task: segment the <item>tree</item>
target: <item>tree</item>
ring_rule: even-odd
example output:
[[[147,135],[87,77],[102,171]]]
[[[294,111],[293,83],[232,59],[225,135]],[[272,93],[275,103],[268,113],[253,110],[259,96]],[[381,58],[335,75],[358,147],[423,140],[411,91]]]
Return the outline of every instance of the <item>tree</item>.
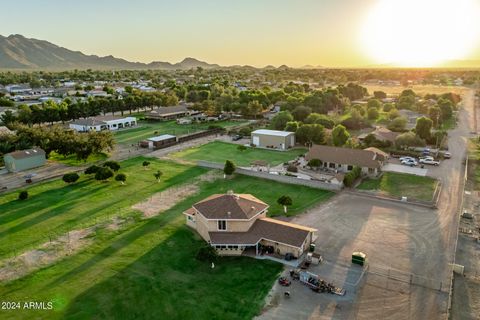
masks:
[[[29,196],[28,191],[24,190],[25,191],[21,191],[18,196],[18,200],[24,200],[28,199]]]
[[[297,129],[296,136],[297,140],[301,143],[307,143],[324,144],[325,142],[325,131],[323,126],[318,124],[304,124]]]
[[[124,185],[127,177],[126,174],[122,173],[119,173],[115,176],[115,180],[121,182],[122,185]]]
[[[342,146],[347,142],[350,137],[350,135],[346,128],[343,125],[339,124],[340,125],[335,126],[332,131],[332,140],[334,145],[337,146]]]
[[[284,130],[290,132],[296,132],[300,126],[300,123],[297,121],[288,121],[286,125]]]
[[[247,151],[247,147],[243,145],[239,145],[237,148],[237,150],[239,150],[241,152],[245,151],[246,149]]]
[[[383,110],[384,112],[388,112],[394,108],[394,105],[391,103],[385,103],[383,106]]]
[[[255,100],[254,101],[250,101],[247,106],[247,109],[249,114],[254,116],[255,120],[256,119],[258,114],[259,114],[263,111],[263,107],[261,103],[259,101]]]
[[[283,206],[285,215],[287,212],[287,206],[289,206],[293,204],[293,202],[291,198],[288,196],[284,195],[279,198],[278,197],[277,203]]]
[[[62,180],[67,183],[72,183],[76,182],[79,178],[79,175],[77,173],[73,172],[71,173],[67,173],[63,175]]]
[[[392,120],[400,116],[400,115],[399,111],[395,108],[393,108],[388,112],[388,116],[390,120]]]
[[[382,103],[377,99],[369,99],[367,103],[367,107],[368,109],[373,108],[377,109],[377,112],[382,107]]]
[[[427,140],[430,138],[432,125],[433,123],[431,119],[425,117],[421,117],[417,119],[416,124],[415,130],[417,135],[422,139]]]
[[[104,168],[99,168],[97,172],[95,174],[95,179],[99,181],[105,181],[110,178],[114,176],[114,173],[110,168],[106,167],[102,167]]]
[[[434,127],[438,127],[441,123],[442,118],[441,113],[442,113],[440,108],[436,106],[435,106],[428,108],[428,113],[429,117],[432,121],[433,128]]]
[[[84,172],[86,174],[94,174],[98,172],[100,168],[101,167],[99,167],[95,165],[91,165],[93,166],[89,166]]]
[[[143,161],[142,165],[144,168],[146,170],[150,164],[150,162],[148,161]]]
[[[437,103],[438,106],[441,111],[441,117],[443,121],[447,120],[451,118],[453,114],[453,104],[450,100],[446,99],[440,98]]]
[[[294,120],[292,114],[288,111],[281,111],[271,119],[272,128],[276,130],[284,130],[286,126],[287,123],[292,121]]]
[[[297,106],[292,112],[292,114],[295,120],[298,121],[303,121],[312,113],[312,109],[309,107],[304,106],[300,105],[301,106]]]
[[[163,172],[159,170],[156,170],[158,171],[154,173],[154,176],[157,181],[158,184],[160,181],[160,179],[163,174]]]
[[[393,119],[387,127],[390,130],[396,132],[400,132],[404,131],[407,123],[407,119],[404,117],[398,117],[394,119]]]
[[[213,262],[217,260],[218,256],[217,251],[211,245],[207,244],[205,244],[205,245],[201,247],[197,253],[196,258],[196,259],[200,261],[204,261]]]
[[[118,162],[114,161],[106,161],[103,165],[104,167],[108,167],[109,168],[115,172],[117,172],[120,168],[120,164]]]
[[[224,177],[229,176],[233,174],[236,168],[233,162],[229,160],[226,160],[224,167]]]
[[[378,99],[383,99],[387,98],[387,94],[385,92],[381,91],[374,91],[373,93],[375,98]]]
[[[307,124],[319,124],[325,127],[326,128],[331,129],[335,126],[335,122],[328,116],[323,114],[313,113],[312,113],[303,121]]]
[[[368,108],[367,115],[368,115],[368,119],[373,120],[377,119],[379,117],[379,113],[377,108],[373,107],[369,107],[371,108]]]
[[[312,168],[318,168],[322,166],[322,161],[319,159],[313,159],[309,160],[309,161],[307,165]]]
[[[406,132],[396,137],[395,142],[396,147],[400,149],[403,148],[415,146],[424,146],[426,142],[412,132]]]

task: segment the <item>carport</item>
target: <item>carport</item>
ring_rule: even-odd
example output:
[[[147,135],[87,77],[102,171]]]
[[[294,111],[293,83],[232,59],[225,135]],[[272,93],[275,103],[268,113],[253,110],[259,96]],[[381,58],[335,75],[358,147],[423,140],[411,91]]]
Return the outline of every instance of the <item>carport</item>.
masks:
[[[426,176],[429,169],[425,169],[403,165],[398,164],[388,163],[382,169],[382,171],[389,172],[403,173],[416,175],[421,176]]]

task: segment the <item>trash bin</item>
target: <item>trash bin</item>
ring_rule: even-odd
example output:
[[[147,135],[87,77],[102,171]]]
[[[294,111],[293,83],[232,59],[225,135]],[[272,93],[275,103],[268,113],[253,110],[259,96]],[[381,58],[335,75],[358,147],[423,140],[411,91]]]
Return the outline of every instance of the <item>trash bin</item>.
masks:
[[[313,244],[310,244],[309,250],[310,252],[314,252],[316,247],[316,245],[312,243]]]

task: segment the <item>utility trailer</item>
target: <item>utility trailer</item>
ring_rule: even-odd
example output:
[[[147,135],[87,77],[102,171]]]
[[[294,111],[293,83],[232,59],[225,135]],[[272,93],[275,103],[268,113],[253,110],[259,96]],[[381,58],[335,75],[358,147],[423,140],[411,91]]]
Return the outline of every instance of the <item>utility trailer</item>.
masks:
[[[290,270],[290,275],[293,280],[298,280],[305,285],[311,289],[316,292],[325,292],[342,296],[346,295],[346,290],[335,286],[331,283],[329,283],[322,279],[318,275],[302,270],[299,269],[295,270]]]

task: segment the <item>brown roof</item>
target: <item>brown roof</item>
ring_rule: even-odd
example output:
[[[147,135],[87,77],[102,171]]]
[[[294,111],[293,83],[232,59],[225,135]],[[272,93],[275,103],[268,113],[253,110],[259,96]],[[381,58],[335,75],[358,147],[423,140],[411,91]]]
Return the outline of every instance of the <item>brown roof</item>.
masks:
[[[377,148],[373,147],[367,147],[369,148],[365,148],[364,150],[374,152],[384,157],[384,158],[388,158],[389,157],[388,153],[385,152]]]
[[[379,168],[384,160],[384,157],[374,152],[357,149],[344,148],[320,145],[313,145],[308,152],[305,157],[307,161],[313,159],[319,159],[324,162],[353,165],[361,167],[375,168]]]
[[[269,208],[267,204],[251,195],[247,194],[235,194],[219,194],[213,195],[193,205],[193,207],[207,219],[249,219],[256,215],[267,208]]]
[[[31,148],[33,149],[28,149],[24,150],[16,151],[6,154],[11,156],[15,159],[21,159],[42,155],[45,157],[45,152],[43,149],[39,148]]]
[[[178,105],[180,106],[165,107],[161,107],[152,111],[147,114],[147,116],[155,117],[156,116],[160,117],[161,116],[165,116],[177,114],[182,114],[188,112],[188,110],[187,106],[183,105]]]
[[[300,248],[310,233],[316,231],[316,229],[268,218],[262,218],[256,220],[248,232],[209,232],[211,243],[215,245],[241,244],[248,245],[254,245],[263,239],[281,243]]]

